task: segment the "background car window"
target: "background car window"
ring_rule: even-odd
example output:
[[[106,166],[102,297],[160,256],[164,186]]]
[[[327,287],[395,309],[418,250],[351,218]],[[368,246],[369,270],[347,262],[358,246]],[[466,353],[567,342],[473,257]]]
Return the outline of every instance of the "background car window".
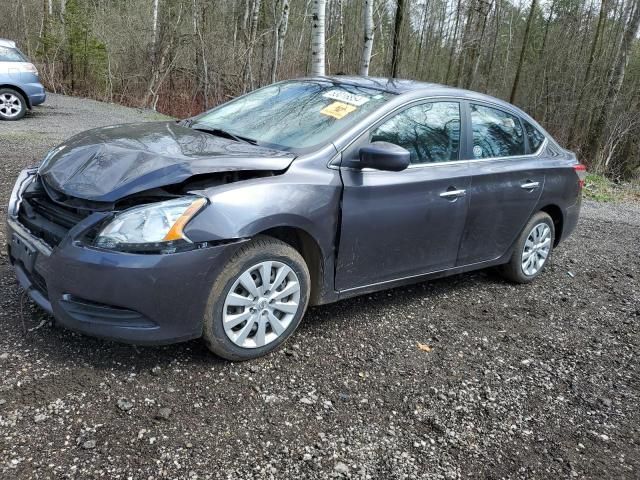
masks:
[[[458,160],[459,156],[460,122],[460,111],[458,102],[435,102],[415,106],[407,109],[398,114],[380,126],[372,133],[371,141],[386,141],[406,148],[411,154],[411,164],[430,163]]]
[[[473,135],[473,158],[486,158],[525,155],[525,147],[523,131],[518,117],[498,109],[471,104],[471,116]]]
[[[535,153],[540,147],[544,141],[545,138],[543,134],[532,125],[528,122],[523,120],[525,130],[528,140],[531,153]]]
[[[25,59],[16,49],[5,47],[0,46],[0,62],[25,62]]]

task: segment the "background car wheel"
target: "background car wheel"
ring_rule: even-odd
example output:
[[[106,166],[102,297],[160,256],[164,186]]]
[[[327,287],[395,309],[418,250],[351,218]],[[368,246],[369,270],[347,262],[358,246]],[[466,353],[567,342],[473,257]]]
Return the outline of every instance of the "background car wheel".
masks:
[[[27,107],[26,101],[20,93],[12,89],[4,88],[0,90],[0,119],[5,120],[18,120],[24,117],[26,113]]]
[[[510,262],[503,267],[502,272],[503,276],[512,281],[519,283],[529,283],[539,276],[548,262],[552,252],[555,238],[555,230],[553,221],[547,213],[543,212],[538,212],[532,217],[524,228],[517,241]]]
[[[310,291],[310,279],[307,266],[301,255],[288,244],[269,236],[259,236],[242,247],[229,261],[212,287],[204,320],[203,337],[209,349],[216,354],[226,359],[238,361],[256,358],[275,350],[285,342],[297,328],[307,308]]]

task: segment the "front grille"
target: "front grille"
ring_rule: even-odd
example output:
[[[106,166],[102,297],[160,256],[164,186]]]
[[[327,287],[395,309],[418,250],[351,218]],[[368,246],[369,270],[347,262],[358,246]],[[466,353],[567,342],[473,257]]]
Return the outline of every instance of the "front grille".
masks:
[[[57,246],[72,228],[92,212],[86,210],[82,210],[61,205],[53,201],[48,195],[45,190],[38,185],[38,180],[24,192],[18,215],[18,221],[35,236],[41,239],[51,247]]]

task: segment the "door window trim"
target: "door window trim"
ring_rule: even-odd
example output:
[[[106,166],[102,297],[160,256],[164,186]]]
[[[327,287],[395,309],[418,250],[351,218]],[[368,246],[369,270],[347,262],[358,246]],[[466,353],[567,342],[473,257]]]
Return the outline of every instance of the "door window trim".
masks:
[[[420,168],[459,165],[491,161],[515,160],[540,156],[549,142],[547,135],[543,133],[544,140],[536,152],[515,156],[491,157],[477,159],[473,158],[462,158],[463,152],[467,153],[472,142],[472,128],[470,114],[470,107],[471,103],[501,110],[517,117],[524,131],[524,127],[521,116],[516,112],[504,106],[485,100],[467,99],[462,97],[448,96],[434,96],[410,100],[396,107],[358,134],[329,160],[326,167],[334,169],[356,170],[365,173],[373,173],[382,171],[369,168],[362,169],[341,165],[344,152],[371,130],[375,128],[392,116],[408,108],[426,103],[454,101],[460,104],[461,122],[461,130],[459,159],[451,161],[417,164],[410,164],[405,171]],[[525,141],[528,148],[528,142],[525,135]]]
[[[548,140],[547,135],[543,134],[544,140],[538,149],[534,152],[530,152],[530,148],[524,124],[521,115],[514,111],[491,102],[483,100],[472,100],[464,99],[467,104],[467,116],[466,120],[467,124],[467,139],[469,145],[473,145],[473,128],[471,116],[471,104],[494,109],[516,117],[521,127],[523,134],[523,138],[525,145],[525,153],[521,155],[500,156],[481,158],[480,159],[472,158],[467,159],[468,162],[489,161],[513,160],[531,158],[539,156],[547,145]],[[470,148],[466,153],[470,157],[472,153]]]

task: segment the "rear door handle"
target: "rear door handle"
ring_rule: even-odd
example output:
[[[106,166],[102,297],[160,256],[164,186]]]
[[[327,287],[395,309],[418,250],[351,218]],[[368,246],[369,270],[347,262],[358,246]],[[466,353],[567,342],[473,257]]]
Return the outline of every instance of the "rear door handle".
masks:
[[[466,195],[466,190],[462,189],[460,190],[448,190],[444,192],[440,193],[440,197],[448,199],[452,199],[462,197]]]
[[[536,181],[536,182],[527,181],[526,183],[521,184],[521,188],[527,190],[531,190],[535,189],[539,187],[540,183]]]

